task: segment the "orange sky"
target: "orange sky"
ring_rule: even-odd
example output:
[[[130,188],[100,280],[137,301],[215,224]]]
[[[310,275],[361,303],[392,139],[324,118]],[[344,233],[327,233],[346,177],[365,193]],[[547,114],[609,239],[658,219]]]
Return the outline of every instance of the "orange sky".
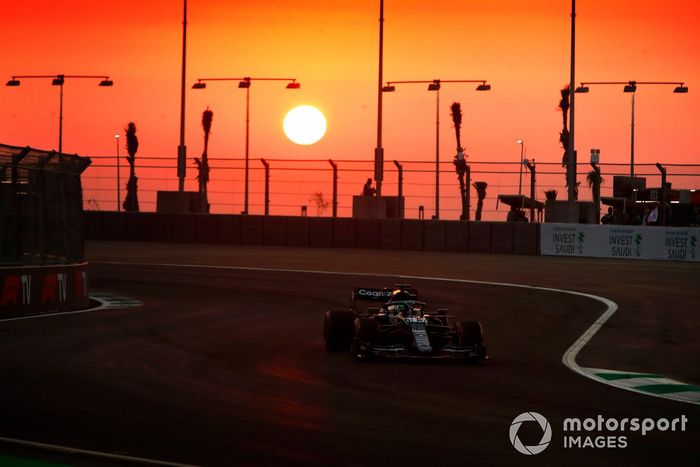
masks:
[[[189,0],[187,114],[188,190],[197,187],[191,158],[202,153],[201,112],[208,106],[215,112],[209,156],[239,158],[244,154],[245,93],[233,84],[213,83],[205,90],[189,89],[199,77],[243,76],[296,77],[303,88],[291,92],[278,83],[254,83],[251,93],[251,158],[371,159],[376,142],[376,105],[378,1],[264,0],[245,2]],[[441,91],[441,158],[450,162],[455,146],[448,105],[456,99],[464,106],[463,142],[472,161],[519,160],[518,138],[525,138],[528,155],[540,161],[559,162],[562,152],[557,141],[562,119],[556,108],[560,89],[569,80],[569,0],[396,1],[385,0],[385,80],[486,79],[492,84],[492,92],[476,93],[472,85],[444,85]],[[113,136],[130,121],[137,123],[141,156],[175,156],[179,137],[179,98],[182,6],[179,1],[122,1],[106,9],[101,2],[79,0],[60,2],[30,1],[4,3],[0,17],[4,43],[0,63],[0,80],[23,74],[108,74],[115,82],[114,88],[99,88],[96,81],[65,81],[64,151],[89,156],[113,156],[116,148]],[[700,2],[683,0],[662,6],[656,1],[578,0],[577,81],[614,80],[685,81],[691,91],[686,95],[672,94],[672,87],[640,86],[636,98],[636,158],[637,162],[700,163],[696,134],[700,134]],[[404,85],[384,98],[384,144],[386,160],[435,160],[435,97],[421,85]],[[19,88],[0,87],[0,142],[48,149],[57,148],[58,93],[48,80],[24,80]],[[613,87],[592,87],[590,94],[577,96],[576,146],[584,162],[591,147],[600,148],[602,162],[629,162],[630,96]],[[322,141],[310,147],[297,146],[284,136],[281,125],[285,112],[298,103],[318,106],[328,118],[328,133]],[[483,176],[493,188],[489,195],[517,192],[512,177]],[[166,186],[176,188],[175,171],[140,171],[144,190],[150,178],[171,179]],[[312,180],[302,187],[282,188],[279,182],[299,175],[278,173],[276,191],[313,192]],[[110,185],[110,172],[91,168],[86,176],[98,177],[96,184],[86,181],[85,187]],[[416,189],[427,197],[416,201],[431,207],[429,177],[420,189],[415,175]],[[240,210],[240,196],[234,194],[218,212]],[[698,177],[674,180],[676,186],[697,187]],[[563,176],[538,181],[542,189],[559,184]],[[387,177],[387,191],[395,190],[395,176]],[[365,177],[365,173],[345,176],[345,182]],[[444,181],[451,190],[453,174],[444,174]],[[362,188],[345,185],[346,196]],[[226,179],[237,180],[243,176],[229,171]],[[109,193],[87,195],[106,200]]]

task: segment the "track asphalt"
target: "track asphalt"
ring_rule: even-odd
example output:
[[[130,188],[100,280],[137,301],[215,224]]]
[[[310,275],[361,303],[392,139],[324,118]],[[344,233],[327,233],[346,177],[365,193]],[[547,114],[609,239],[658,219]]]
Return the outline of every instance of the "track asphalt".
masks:
[[[144,306],[0,323],[0,436],[151,459],[205,465],[696,465],[700,454],[700,407],[610,388],[576,374],[561,364],[562,353],[604,312],[603,304],[586,298],[526,289],[424,280],[414,281],[424,300],[465,319],[479,319],[483,323],[492,359],[480,365],[397,362],[357,363],[347,354],[325,352],[321,335],[322,313],[328,308],[344,308],[353,286],[382,286],[398,281],[392,278],[156,265],[165,263],[222,265],[256,268],[324,270],[375,274],[435,276],[551,287],[601,295],[616,302],[620,308],[577,358],[582,366],[664,376],[696,385],[700,383],[700,321],[697,316],[697,264],[387,251],[91,242],[88,246],[92,290],[139,300]],[[564,448],[562,427],[565,418],[598,418],[689,418],[685,431],[578,433],[582,435],[626,435],[627,448]],[[528,457],[515,451],[509,439],[510,424],[518,414],[532,411],[545,415],[553,428],[552,442],[543,453]],[[121,465],[114,461],[58,456],[55,462],[82,465]],[[0,452],[21,457],[39,456],[37,450],[0,443]],[[525,445],[538,443],[543,432],[524,425],[518,435]]]

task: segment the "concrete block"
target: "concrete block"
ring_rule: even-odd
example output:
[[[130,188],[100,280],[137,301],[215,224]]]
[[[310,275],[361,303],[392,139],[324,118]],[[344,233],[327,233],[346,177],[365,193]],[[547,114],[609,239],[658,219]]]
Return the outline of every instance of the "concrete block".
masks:
[[[427,220],[423,222],[424,232],[423,248],[427,251],[445,251],[445,241],[446,237],[445,230],[445,221],[435,220]]]
[[[491,253],[496,254],[513,254],[513,245],[514,225],[517,223],[509,222],[493,222],[491,226],[492,227],[491,234]]]
[[[333,247],[350,248],[354,248],[356,245],[356,230],[355,219],[351,218],[335,218],[333,221]]]
[[[126,233],[125,240],[136,241],[149,241],[150,219],[152,213],[130,212],[125,212],[123,215],[125,219],[126,227]]]
[[[86,240],[103,240],[104,233],[103,226],[103,212],[99,211],[83,211],[84,234]]]
[[[466,252],[469,248],[469,226],[468,222],[460,221],[445,221],[445,250],[453,252]]]
[[[316,247],[331,247],[333,244],[333,218],[311,217],[309,219],[309,246]]]
[[[309,217],[289,217],[287,220],[287,245],[292,246],[305,247],[309,246]]]
[[[491,253],[491,222],[469,222],[469,251],[475,253]]]
[[[241,218],[241,244],[248,245],[262,245],[264,236],[264,216],[254,215],[243,215]]]
[[[283,246],[287,245],[287,217],[283,216],[264,216],[264,226],[263,241],[265,245]]]
[[[126,237],[126,221],[124,213],[116,212],[103,212],[103,239],[110,241],[123,241]]]
[[[537,255],[539,244],[539,237],[538,235],[540,224],[536,223],[513,223],[514,232],[513,253],[517,254],[532,255]]]
[[[381,242],[380,219],[356,219],[356,232],[357,242],[356,246],[359,248],[366,248],[375,249],[380,248]]]
[[[402,241],[402,220],[386,219],[382,219],[380,222],[380,248],[385,249],[401,249]]]
[[[427,221],[419,220],[411,220],[402,220],[402,239],[401,248],[405,250],[423,250],[424,223]]]
[[[219,242],[223,244],[241,244],[241,215],[220,215],[219,220]]]
[[[173,241],[173,215],[166,213],[151,213],[149,228],[150,226],[149,239],[152,241],[158,241],[169,242]]]
[[[220,216],[215,214],[194,214],[196,222],[196,242],[201,243],[210,244],[219,243],[219,220]]]
[[[197,223],[198,214],[184,213],[179,213],[175,214],[172,214],[173,218],[173,241],[184,243],[192,243],[196,241]]]

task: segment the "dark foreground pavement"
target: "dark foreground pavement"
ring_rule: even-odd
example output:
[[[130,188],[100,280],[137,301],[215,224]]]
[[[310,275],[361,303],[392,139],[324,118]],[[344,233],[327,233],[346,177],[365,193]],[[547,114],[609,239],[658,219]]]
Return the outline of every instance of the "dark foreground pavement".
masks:
[[[252,266],[445,276],[573,289],[603,295],[620,303],[620,311],[583,352],[579,362],[588,366],[654,372],[698,382],[697,321],[690,311],[693,288],[683,277],[699,272],[697,266],[546,258],[361,251],[148,245],[90,243],[92,288],[143,300],[144,307],[0,323],[0,436],[179,462],[212,465],[491,465],[696,465],[699,457],[700,407],[609,388],[573,373],[561,364],[561,355],[600,314],[604,306],[593,300],[555,293],[460,283],[413,281],[428,302],[447,307],[460,317],[480,319],[485,327],[492,360],[478,365],[385,362],[362,364],[343,353],[325,353],[321,336],[322,313],[328,308],[344,306],[353,285],[384,286],[392,278],[143,265],[104,264],[117,259],[175,263],[211,263]],[[627,448],[563,448],[563,418],[589,418],[600,414],[607,418],[690,418],[686,432],[614,433],[626,436]],[[515,415],[534,410],[548,418],[553,428],[552,444],[541,454],[527,457],[514,451],[507,434]],[[529,427],[520,433],[525,444],[536,444],[542,433]],[[95,466],[97,460],[68,457],[62,461]],[[666,291],[656,307],[639,305],[656,300],[655,291]],[[0,452],[18,450],[0,444]],[[130,247],[132,254],[111,250]],[[685,365],[675,357],[686,353]]]

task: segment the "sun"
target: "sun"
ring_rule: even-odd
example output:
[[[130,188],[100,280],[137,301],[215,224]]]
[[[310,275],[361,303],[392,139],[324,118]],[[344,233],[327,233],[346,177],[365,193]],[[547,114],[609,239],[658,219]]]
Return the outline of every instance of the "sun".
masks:
[[[283,126],[286,136],[293,142],[300,145],[310,145],[319,141],[325,134],[327,127],[326,120],[322,112],[313,106],[307,105],[300,105],[290,110],[285,116]]]

